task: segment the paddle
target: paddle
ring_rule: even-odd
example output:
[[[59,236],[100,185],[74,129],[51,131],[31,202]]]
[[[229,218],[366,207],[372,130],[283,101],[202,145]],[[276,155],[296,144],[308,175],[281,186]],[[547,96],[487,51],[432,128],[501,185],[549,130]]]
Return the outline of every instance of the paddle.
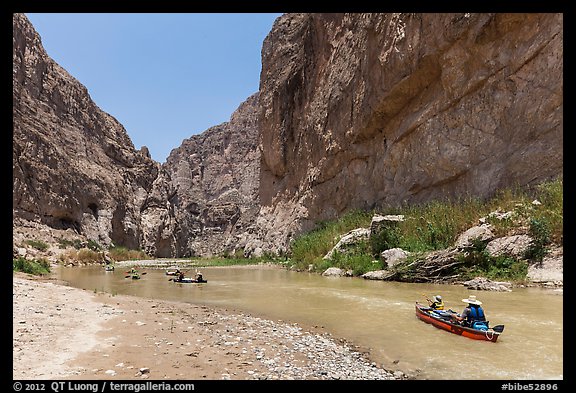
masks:
[[[425,297],[427,301],[428,300],[430,302],[432,301],[427,297],[428,296],[422,293],[421,295]]]
[[[502,333],[504,329],[505,325],[497,325],[493,327],[492,326],[492,330],[493,330],[499,333]]]
[[[427,297],[428,296],[422,293],[421,295],[425,297],[429,304],[430,307],[434,302],[430,299]]]

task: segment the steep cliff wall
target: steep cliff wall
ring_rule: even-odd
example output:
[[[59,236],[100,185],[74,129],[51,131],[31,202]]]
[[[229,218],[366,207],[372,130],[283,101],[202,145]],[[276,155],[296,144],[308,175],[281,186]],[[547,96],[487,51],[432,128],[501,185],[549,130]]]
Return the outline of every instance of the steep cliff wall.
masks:
[[[262,152],[260,189],[261,213],[258,219],[258,244],[271,249],[283,249],[294,234],[313,227],[318,221],[334,218],[351,208],[372,208],[471,195],[485,197],[506,186],[535,184],[563,174],[563,18],[561,14],[286,14],[277,20],[263,45],[260,93],[260,148]]]
[[[227,122],[184,140],[181,146],[172,151],[163,167],[145,204],[143,211],[143,248],[151,254],[159,256],[173,256],[218,255],[242,250],[244,234],[251,230],[259,207],[258,194],[260,153],[257,147],[257,137],[258,93],[243,102]]]
[[[13,14],[14,43],[13,48],[13,209],[15,244],[29,237],[52,240],[70,232],[105,245],[115,244],[134,249],[142,248],[151,255],[165,257],[220,254],[242,250],[246,232],[250,231],[259,208],[258,197],[260,152],[257,148],[258,93],[250,97],[232,114],[229,121],[183,141],[181,146],[173,150],[166,163],[161,165],[150,158],[146,147],[137,152],[124,128],[113,117],[99,109],[91,99],[86,89],[48,56],[42,46],[41,39],[24,14]]]
[[[43,49],[40,38],[24,14],[13,14],[13,209],[14,227],[25,226],[72,230],[104,245],[112,243],[138,249],[140,238],[140,211],[160,167],[143,151],[136,150],[122,125],[110,115],[100,110],[90,97],[85,87],[51,59]]]
[[[334,218],[349,209],[383,207],[470,195],[487,197],[503,186],[535,184],[563,174],[563,18],[561,14],[286,14],[278,19],[263,45],[260,91],[240,106],[229,121],[183,141],[163,166],[151,160],[145,148],[137,152],[121,124],[98,108],[85,88],[47,56],[35,31],[24,15],[15,14],[13,46],[13,197],[14,227],[68,228],[100,243],[142,248],[154,256],[212,255],[243,250],[247,255],[286,250],[292,237],[324,220]]]

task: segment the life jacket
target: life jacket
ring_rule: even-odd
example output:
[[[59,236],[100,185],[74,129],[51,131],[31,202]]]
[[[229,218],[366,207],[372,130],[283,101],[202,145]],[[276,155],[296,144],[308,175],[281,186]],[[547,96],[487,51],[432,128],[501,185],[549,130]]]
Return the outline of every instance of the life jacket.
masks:
[[[472,323],[475,321],[484,321],[486,320],[485,315],[483,309],[479,306],[471,305],[469,309],[470,309],[470,311],[467,316],[467,322]]]
[[[444,310],[444,305],[442,301],[438,302],[439,301],[435,301],[429,306],[433,309],[438,310]]]

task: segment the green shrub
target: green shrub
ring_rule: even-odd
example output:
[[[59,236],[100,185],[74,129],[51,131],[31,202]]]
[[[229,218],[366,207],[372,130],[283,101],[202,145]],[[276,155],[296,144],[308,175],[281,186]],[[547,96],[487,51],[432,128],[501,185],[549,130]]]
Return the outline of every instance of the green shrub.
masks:
[[[326,264],[319,264],[319,271],[323,271],[332,266],[340,268],[344,270],[351,270],[356,277],[374,269],[373,258],[369,253],[343,253],[335,252],[332,258],[331,263],[326,260]]]
[[[503,220],[491,219],[489,221],[494,227],[494,231],[497,236],[505,236],[509,230],[513,231],[517,227],[525,225],[530,225],[530,220],[545,221],[549,231],[550,240],[558,244],[562,244],[563,240],[563,180],[560,178],[549,182],[542,183],[530,189],[518,187],[502,190],[496,194],[494,198],[486,202],[487,209],[482,209],[487,213],[497,210],[502,211],[510,211],[514,213],[511,218]],[[537,200],[540,204],[533,204],[533,200]]]
[[[95,241],[91,239],[89,240],[88,241],[86,247],[91,250],[94,251],[100,251],[102,250],[102,246],[101,246]]]
[[[480,276],[495,280],[510,280],[520,282],[524,281],[528,272],[528,265],[525,261],[516,259],[509,256],[488,257],[479,260],[478,265],[474,265],[462,270],[461,273],[463,279],[471,279]]]
[[[396,226],[388,226],[383,228],[377,233],[370,237],[371,253],[375,258],[379,258],[380,253],[388,249],[399,247],[401,243],[402,234],[400,228]]]
[[[464,266],[459,270],[464,279],[470,279],[479,276],[497,280],[502,279],[519,281],[523,281],[527,275],[528,267],[526,262],[513,257],[504,255],[500,256],[492,256],[485,250],[487,242],[479,239],[473,239],[469,247],[459,256],[459,260],[464,261]]]
[[[562,244],[563,240],[563,183],[562,178],[551,182],[541,184],[536,187],[536,191],[535,198],[543,204],[534,206],[532,217],[536,220],[545,222],[547,227],[547,235],[550,241],[555,243]]]
[[[530,234],[534,240],[525,256],[529,259],[539,261],[545,256],[551,243],[562,244],[563,238],[563,182],[561,178],[529,189],[520,187],[512,187],[498,191],[492,198],[484,200],[464,196],[458,201],[435,201],[420,205],[393,207],[380,211],[353,211],[336,220],[319,223],[315,229],[296,238],[291,244],[289,254],[293,267],[299,270],[307,270],[310,264],[314,271],[322,271],[331,266],[354,269],[359,272],[370,264],[374,267],[373,258],[377,259],[382,251],[390,248],[399,247],[416,255],[451,247],[460,234],[471,227],[477,225],[480,218],[486,217],[497,237],[516,233],[526,227],[530,228]],[[484,251],[486,244],[481,242],[473,245],[462,258],[464,262],[462,272],[468,274],[479,274],[496,278],[512,278],[520,281],[527,273],[527,262],[509,257],[492,257]],[[369,227],[372,218],[375,213],[383,215],[404,215],[404,220],[396,225],[385,228],[382,232],[370,239],[369,246],[362,251],[348,252],[333,256],[332,261],[322,259],[334,246],[342,235],[353,229]],[[490,212],[512,212],[507,218],[488,217]],[[532,202],[537,199],[541,204]]]
[[[296,268],[302,270],[307,270],[310,264],[317,265],[321,264],[320,260],[334,247],[342,235],[354,229],[362,227],[369,227],[372,216],[371,212],[354,210],[346,214],[339,220],[322,222],[313,230],[300,236],[291,243],[289,255]]]
[[[551,243],[551,233],[550,226],[544,217],[543,219],[531,219],[530,224],[529,235],[533,238],[524,256],[528,259],[539,262],[542,262],[543,258],[549,251],[547,246]]]
[[[48,249],[49,245],[46,243],[40,240],[27,240],[23,242],[29,245],[34,248],[40,251],[45,251]]]
[[[146,253],[140,250],[130,250],[126,248],[121,246],[117,246],[109,249],[109,256],[113,259],[117,261],[124,260],[132,260],[147,259],[150,257]]]
[[[459,234],[473,225],[477,220],[481,205],[480,201],[476,199],[463,199],[457,202],[447,201],[433,201],[427,204],[407,207],[402,210],[405,219],[399,226],[401,233],[399,247],[409,252],[422,252],[443,249],[451,246]]]
[[[50,273],[50,266],[49,262],[45,259],[35,260],[29,260],[23,257],[19,257],[18,259],[13,259],[13,271],[17,271],[35,275],[44,275]]]
[[[491,257],[485,249],[488,242],[477,239],[472,239],[469,246],[465,248],[461,254],[457,257],[460,261],[464,262],[464,266],[469,268],[473,268],[484,271],[490,267],[491,263]]]
[[[83,247],[82,246],[82,242],[80,239],[68,240],[62,238],[58,240],[59,246],[60,249],[64,249],[68,247],[72,247],[78,250]]]

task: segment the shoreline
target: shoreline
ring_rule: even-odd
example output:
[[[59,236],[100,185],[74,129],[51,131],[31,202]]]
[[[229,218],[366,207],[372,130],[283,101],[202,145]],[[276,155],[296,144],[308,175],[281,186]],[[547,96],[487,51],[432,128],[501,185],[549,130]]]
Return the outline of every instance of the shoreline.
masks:
[[[321,328],[282,321],[274,321],[238,311],[215,307],[91,291],[70,287],[51,278],[39,278],[21,273],[13,273],[13,379],[47,379],[200,380],[396,380],[413,379],[402,372],[387,370],[369,359],[367,352],[341,338],[336,338]]]
[[[125,267],[136,266],[149,269],[166,269],[175,266],[185,269],[189,269],[194,268],[198,269],[209,268],[213,269],[222,268],[231,269],[231,268],[254,269],[278,269],[291,270],[286,266],[281,264],[268,262],[263,262],[251,264],[214,265],[198,264],[187,259],[167,258],[161,258],[159,259],[137,260],[124,260],[116,262],[115,265]],[[519,284],[512,282],[504,282],[512,288],[517,288],[530,287],[554,290],[563,290],[563,283],[562,260],[552,260],[544,265],[536,267],[532,267],[530,271],[531,275],[530,279],[523,283]],[[450,281],[436,283],[448,285],[463,285],[462,281],[454,282]],[[358,278],[367,279],[359,276],[350,278]],[[494,282],[499,285],[502,282]]]
[[[395,380],[418,379],[418,373],[404,369],[393,370],[370,359],[370,350],[356,345],[345,338],[334,337],[321,326],[281,320],[273,321],[255,313],[248,314],[228,307],[208,306],[114,294],[74,288],[50,275],[41,277],[13,271],[13,379],[160,379],[173,380],[270,379],[358,379]],[[176,261],[171,259],[164,261],[120,261],[118,265],[137,265],[148,268],[165,268]],[[212,266],[225,268],[286,269],[278,264],[256,264],[250,265]],[[544,289],[563,290],[533,283]]]

